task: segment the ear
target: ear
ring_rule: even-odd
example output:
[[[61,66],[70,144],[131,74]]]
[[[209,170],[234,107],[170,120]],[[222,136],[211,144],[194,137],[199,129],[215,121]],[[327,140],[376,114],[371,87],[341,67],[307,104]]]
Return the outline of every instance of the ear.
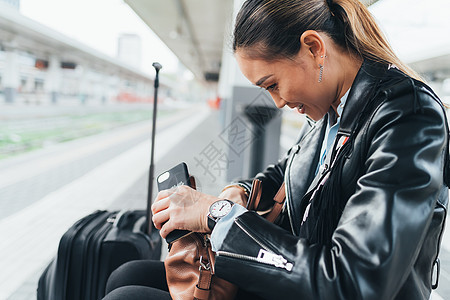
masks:
[[[306,54],[315,61],[317,65],[321,64],[323,65],[324,58],[326,53],[326,47],[325,43],[323,39],[317,31],[313,30],[307,30],[300,36],[301,49],[303,48]]]

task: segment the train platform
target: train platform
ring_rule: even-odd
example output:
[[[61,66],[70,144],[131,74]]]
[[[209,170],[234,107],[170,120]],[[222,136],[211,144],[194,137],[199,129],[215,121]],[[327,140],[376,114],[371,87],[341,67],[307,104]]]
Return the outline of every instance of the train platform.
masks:
[[[151,121],[147,121],[125,126],[92,136],[76,140],[8,159],[0,160],[0,236],[4,239],[0,246],[0,299],[19,300],[36,299],[37,282],[41,273],[56,253],[60,237],[78,219],[98,209],[120,210],[125,209],[144,209],[146,205],[148,174],[150,155]],[[204,159],[214,151],[216,156],[222,154],[226,146],[219,136],[221,129],[219,112],[202,105],[197,105],[164,116],[158,120],[155,147],[155,175],[183,161],[187,163],[191,174],[196,176],[198,189],[206,193],[217,195],[226,184],[224,168],[205,168]],[[440,286],[432,299],[450,299],[450,239],[447,234],[444,238],[441,260],[442,265]],[[281,152],[285,151],[295,139],[296,130],[291,128],[283,128],[281,139]]]
[[[130,125],[96,135],[76,140],[9,159],[0,161],[0,235],[6,239],[0,245],[0,299],[35,299],[38,276],[56,253],[60,237],[76,220],[98,209],[120,210],[125,209],[144,209],[146,205],[148,174],[150,155],[151,121]],[[183,160],[190,166],[190,171],[198,177],[199,186],[204,192],[217,193],[224,184],[219,173],[214,181],[195,168],[195,155],[199,155],[212,139],[219,128],[216,112],[204,106],[196,106],[165,117],[158,121],[155,145],[155,175]]]

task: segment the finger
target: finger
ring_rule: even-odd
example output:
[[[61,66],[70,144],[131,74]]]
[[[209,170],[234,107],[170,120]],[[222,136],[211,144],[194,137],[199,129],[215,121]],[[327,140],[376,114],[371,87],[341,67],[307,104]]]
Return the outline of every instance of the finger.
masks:
[[[164,239],[166,238],[168,234],[174,230],[174,229],[170,221],[164,223],[160,230],[160,236]]]
[[[162,190],[158,192],[157,197],[156,197],[154,202],[156,203],[157,202],[163,199],[168,197],[172,194],[174,193],[174,189],[165,189],[167,190]]]
[[[168,221],[170,218],[170,213],[168,209],[161,211],[153,215],[152,220],[154,224],[157,229],[161,229],[164,223],[168,222]]]
[[[152,204],[151,209],[153,214],[155,214],[163,210],[168,208],[170,204],[170,200],[169,197],[166,197]]]

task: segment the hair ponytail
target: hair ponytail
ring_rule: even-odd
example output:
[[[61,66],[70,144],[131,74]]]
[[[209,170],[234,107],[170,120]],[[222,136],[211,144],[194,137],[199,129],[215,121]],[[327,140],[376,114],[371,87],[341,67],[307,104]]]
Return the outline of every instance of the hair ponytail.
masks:
[[[248,53],[255,57],[270,60],[282,57],[293,57],[300,49],[299,36],[307,30],[314,30],[326,33],[332,38],[335,43],[349,52],[361,57],[394,65],[409,76],[422,81],[421,77],[401,61],[395,54],[368,9],[359,0],[247,0],[243,5],[237,16],[234,32],[233,50],[235,51],[239,48],[252,48]]]
[[[359,56],[373,60],[395,65],[399,69],[411,77],[422,81],[422,78],[418,74],[399,59],[392,49],[386,38],[372,16],[368,9],[358,0],[326,0],[332,5],[331,9],[336,16],[344,23],[345,37],[346,46],[356,52]]]

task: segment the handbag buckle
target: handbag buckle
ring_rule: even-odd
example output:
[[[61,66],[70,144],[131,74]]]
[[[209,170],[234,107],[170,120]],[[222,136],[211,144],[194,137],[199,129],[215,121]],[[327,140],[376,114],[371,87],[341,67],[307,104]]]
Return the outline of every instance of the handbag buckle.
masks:
[[[209,272],[210,268],[210,264],[208,260],[206,260],[206,265],[203,261],[203,256],[200,256],[199,263],[200,263],[199,270],[201,271],[203,267],[204,270],[208,270]]]

